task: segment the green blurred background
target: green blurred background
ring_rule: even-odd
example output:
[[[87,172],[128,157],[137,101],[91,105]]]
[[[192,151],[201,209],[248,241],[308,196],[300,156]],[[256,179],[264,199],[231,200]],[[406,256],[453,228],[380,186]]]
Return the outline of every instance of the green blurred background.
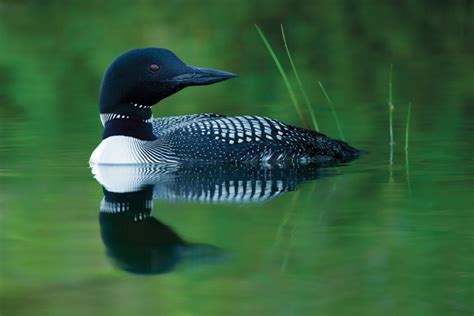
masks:
[[[258,315],[381,315],[470,315],[473,311],[473,186],[474,49],[473,42],[474,1],[239,1],[0,1],[0,215],[1,277],[0,314],[5,315],[135,315],[147,313],[171,315]],[[284,24],[288,43],[323,132],[334,137],[339,136],[329,107],[316,82],[322,80],[338,113],[347,140],[356,147],[368,150],[369,155],[337,171],[340,175],[313,182],[264,205],[224,206],[155,201],[155,215],[188,239],[214,244],[234,253],[230,263],[195,268],[189,265],[164,276],[139,277],[114,269],[107,260],[99,237],[97,220],[101,190],[91,175],[87,163],[90,153],[99,142],[102,130],[98,115],[98,88],[104,69],[117,55],[133,47],[168,47],[189,64],[239,73],[240,77],[214,86],[189,88],[155,106],[154,116],[209,112],[232,115],[247,114],[271,116],[295,125],[300,123],[278,71],[253,26],[260,25],[288,71],[279,25]],[[389,165],[388,84],[391,63],[393,76],[395,146],[393,165]],[[405,156],[404,144],[407,103],[412,102],[409,155]]]

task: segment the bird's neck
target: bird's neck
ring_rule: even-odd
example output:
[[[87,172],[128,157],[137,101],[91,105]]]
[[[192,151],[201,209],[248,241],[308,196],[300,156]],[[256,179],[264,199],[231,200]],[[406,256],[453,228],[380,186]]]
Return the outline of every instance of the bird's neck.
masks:
[[[131,102],[124,102],[118,103],[112,103],[113,105],[106,103],[100,103],[100,118],[104,127],[108,121],[116,119],[129,119],[140,120],[146,123],[151,120],[152,116],[151,106],[148,106],[137,103]]]
[[[135,118],[123,118],[117,119],[107,120],[104,126],[104,130],[102,140],[112,136],[127,136],[143,140],[151,141],[156,139],[156,137],[153,133],[152,124],[143,120]]]

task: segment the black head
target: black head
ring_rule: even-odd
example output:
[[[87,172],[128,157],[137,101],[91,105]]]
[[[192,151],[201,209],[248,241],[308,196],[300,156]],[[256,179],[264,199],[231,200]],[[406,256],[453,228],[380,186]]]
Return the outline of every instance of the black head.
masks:
[[[184,63],[173,53],[167,49],[157,48],[143,48],[130,50],[117,57],[106,70],[100,88],[100,114],[113,113],[136,118],[146,119],[151,116],[150,108],[161,100],[188,86],[210,84],[236,77],[235,74],[222,71],[189,66]]]

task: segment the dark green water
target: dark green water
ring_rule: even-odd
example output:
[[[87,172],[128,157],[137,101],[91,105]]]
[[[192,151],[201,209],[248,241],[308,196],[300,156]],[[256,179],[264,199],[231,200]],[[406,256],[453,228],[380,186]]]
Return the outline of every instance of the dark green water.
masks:
[[[473,146],[474,90],[473,5],[471,1],[380,4],[365,1],[350,5],[341,0],[316,2],[252,1],[176,1],[158,2],[66,4],[58,1],[4,1],[0,1],[0,250],[1,276],[0,311],[1,315],[327,315],[471,315],[474,309],[473,272],[473,211],[474,165]],[[292,124],[300,124],[278,72],[252,24],[260,24],[288,70],[278,26],[283,22],[295,63],[315,109],[322,132],[335,137],[340,137],[329,107],[316,82],[321,79],[334,103],[347,141],[370,154],[347,165],[323,170],[327,176],[299,184],[296,189],[263,203],[234,204],[155,200],[151,215],[184,240],[213,246],[190,254],[159,275],[136,275],[117,267],[102,241],[99,211],[103,193],[87,163],[90,154],[100,140],[102,129],[98,116],[97,95],[102,72],[115,56],[132,47],[156,46],[170,48],[189,64],[226,70],[240,74],[240,78],[209,87],[188,88],[153,109],[155,116],[205,112],[270,116]],[[389,162],[388,83],[390,64],[393,64],[394,130],[393,164]],[[406,115],[409,101],[412,105],[408,155],[404,152]]]

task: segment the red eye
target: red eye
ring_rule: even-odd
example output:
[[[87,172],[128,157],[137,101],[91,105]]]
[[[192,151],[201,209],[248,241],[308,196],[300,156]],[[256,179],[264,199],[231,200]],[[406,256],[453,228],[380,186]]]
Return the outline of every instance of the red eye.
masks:
[[[159,71],[160,70],[160,66],[159,66],[156,64],[151,64],[149,67],[149,71],[153,73],[155,73]]]

